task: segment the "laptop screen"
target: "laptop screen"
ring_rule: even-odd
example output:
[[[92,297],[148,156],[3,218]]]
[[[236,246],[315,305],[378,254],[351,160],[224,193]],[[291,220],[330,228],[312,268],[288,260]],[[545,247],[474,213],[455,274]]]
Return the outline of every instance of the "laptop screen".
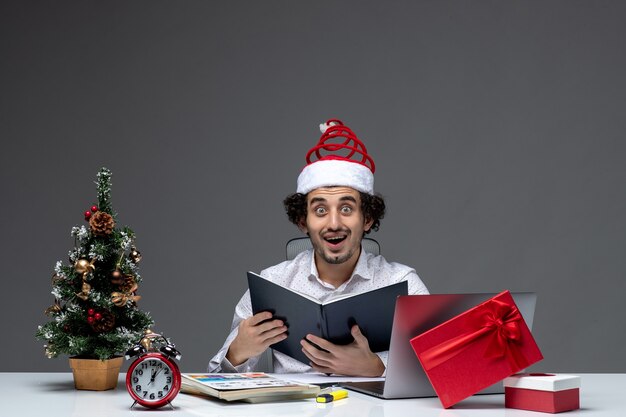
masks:
[[[436,396],[436,395],[409,342],[414,337],[448,320],[493,297],[497,293],[475,293],[473,294],[441,294],[401,296],[397,298],[391,337],[383,396],[385,398],[408,398]],[[532,329],[532,325],[536,301],[536,293],[512,293],[513,298],[529,328]],[[481,393],[491,393],[504,392],[500,383],[481,391]]]

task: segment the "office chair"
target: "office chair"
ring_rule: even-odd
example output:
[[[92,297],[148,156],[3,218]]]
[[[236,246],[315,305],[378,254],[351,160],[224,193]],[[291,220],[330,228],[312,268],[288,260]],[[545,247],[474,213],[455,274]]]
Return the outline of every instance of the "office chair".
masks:
[[[312,244],[309,237],[297,237],[299,238],[294,238],[288,241],[286,245],[286,259],[291,260],[295,258],[299,253],[312,248]],[[376,255],[380,255],[380,246],[378,242],[374,239],[370,238],[362,238],[362,246],[365,252],[372,253]]]

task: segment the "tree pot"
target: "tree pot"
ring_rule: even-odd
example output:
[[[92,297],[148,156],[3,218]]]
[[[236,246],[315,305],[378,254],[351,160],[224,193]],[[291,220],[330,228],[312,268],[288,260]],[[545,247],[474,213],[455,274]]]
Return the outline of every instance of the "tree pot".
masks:
[[[69,358],[70,366],[72,368],[75,388],[79,390],[88,390],[101,391],[115,389],[117,385],[119,373],[123,362],[123,357],[120,356],[105,360],[81,358],[82,357],[73,357]]]

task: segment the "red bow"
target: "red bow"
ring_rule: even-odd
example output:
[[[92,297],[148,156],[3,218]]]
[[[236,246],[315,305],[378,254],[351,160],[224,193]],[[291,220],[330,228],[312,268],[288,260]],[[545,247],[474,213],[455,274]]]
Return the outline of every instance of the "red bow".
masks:
[[[477,308],[472,316],[468,318],[468,327],[475,329],[468,333],[458,336],[432,347],[421,353],[422,364],[425,370],[429,370],[447,361],[458,354],[480,337],[489,337],[490,340],[484,353],[485,358],[495,358],[506,357],[513,368],[521,369],[526,366],[526,360],[518,346],[521,342],[520,323],[523,319],[517,307],[497,300],[491,300]]]

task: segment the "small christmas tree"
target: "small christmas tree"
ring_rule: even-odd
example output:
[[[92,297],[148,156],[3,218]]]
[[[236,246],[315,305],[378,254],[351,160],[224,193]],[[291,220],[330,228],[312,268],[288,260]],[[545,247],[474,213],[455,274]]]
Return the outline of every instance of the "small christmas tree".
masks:
[[[137,265],[142,257],[134,246],[135,233],[128,227],[118,229],[115,225],[116,215],[113,211],[110,200],[111,184],[111,172],[106,168],[102,168],[97,175],[97,193],[98,205],[85,212],[84,216],[90,225],[73,227],[71,233],[74,238],[74,248],[69,251],[69,264],[57,261],[52,279],[52,293],[55,298],[54,304],[44,311],[52,320],[37,328],[36,336],[46,342],[45,354],[52,359],[60,354],[105,360],[124,352],[142,338],[144,331],[153,325],[151,317],[137,308],[137,301],[141,298],[137,294],[138,285],[141,281]]]

